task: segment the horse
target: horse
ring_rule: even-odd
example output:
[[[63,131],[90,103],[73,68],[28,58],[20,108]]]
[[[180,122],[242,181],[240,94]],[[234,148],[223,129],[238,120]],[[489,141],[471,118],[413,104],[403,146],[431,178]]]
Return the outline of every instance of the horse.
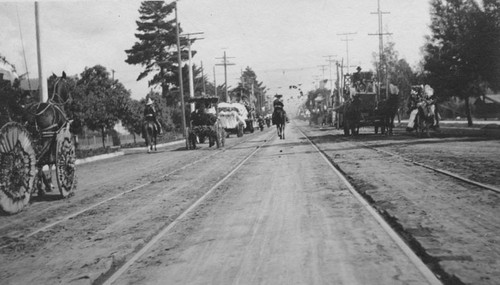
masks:
[[[429,128],[434,125],[434,118],[435,114],[430,110],[429,106],[425,103],[422,103],[418,105],[418,111],[417,115],[415,119],[415,126],[417,131],[417,135],[418,137],[422,137],[423,133],[425,132],[427,137],[430,137]]]
[[[361,104],[361,101],[358,96],[354,96],[352,99],[348,99],[344,105],[344,111],[343,109],[344,116],[344,120],[343,124],[344,128],[344,134],[347,135],[351,134],[355,135],[359,134],[359,130],[361,117],[361,112],[360,108]]]
[[[147,152],[149,153],[154,150],[155,151],[157,151],[156,144],[157,146],[157,141],[158,131],[155,122],[154,122],[150,120],[146,120],[143,124],[143,136],[145,139],[147,148]]]
[[[71,123],[67,118],[63,106],[71,101],[71,96],[69,82],[64,71],[61,77],[57,77],[54,73],[49,79],[49,83],[53,82],[52,91],[47,102],[33,103],[27,105],[24,111],[23,120],[30,133],[35,134],[37,138],[37,142],[38,152],[36,166],[38,170],[36,186],[37,185],[39,195],[43,195],[47,192],[53,191],[54,187],[52,183],[52,167],[55,163],[55,156],[56,136],[58,131],[64,126]],[[49,167],[48,178],[42,170],[45,165]],[[45,184],[45,190],[42,188]]]
[[[386,135],[393,135],[394,119],[398,111],[399,105],[399,94],[390,94],[388,99],[379,102],[376,113],[381,117],[381,121],[382,133],[384,133],[384,131]]]
[[[280,108],[276,108],[273,115],[273,124],[275,124],[277,128],[277,134],[280,138],[281,139],[285,139],[285,131],[286,119],[286,115],[285,111]]]

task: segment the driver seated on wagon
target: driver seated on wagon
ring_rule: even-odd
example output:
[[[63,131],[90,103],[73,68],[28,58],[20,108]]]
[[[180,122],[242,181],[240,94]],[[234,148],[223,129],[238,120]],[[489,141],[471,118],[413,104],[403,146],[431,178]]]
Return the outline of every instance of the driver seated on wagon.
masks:
[[[154,103],[150,97],[148,97],[146,104],[146,106],[144,112],[145,121],[150,121],[154,123],[157,129],[159,135],[160,134],[162,133],[162,129],[157,117],[157,113],[155,107],[154,108]]]
[[[275,97],[276,98],[273,102],[273,108],[274,110],[272,116],[272,124],[275,125],[278,123],[276,121],[277,117],[277,110],[281,110],[284,114],[287,122],[289,121],[285,110],[284,109],[284,104],[282,98],[283,95],[279,94],[276,94]]]
[[[207,126],[214,125],[217,119],[217,116],[213,113],[212,109],[215,109],[210,106],[211,105],[203,102],[196,102],[195,105],[195,111],[191,113],[191,122],[193,126]]]

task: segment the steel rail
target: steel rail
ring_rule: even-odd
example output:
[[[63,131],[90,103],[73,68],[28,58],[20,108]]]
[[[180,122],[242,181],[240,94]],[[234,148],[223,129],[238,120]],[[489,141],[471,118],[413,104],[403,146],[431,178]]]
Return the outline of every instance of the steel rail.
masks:
[[[260,145],[253,151],[239,162],[231,171],[222,178],[203,195],[192,204],[185,210],[175,219],[170,223],[164,226],[160,232],[154,236],[138,251],[126,262],[121,266],[102,283],[104,285],[108,285],[112,284],[122,275],[142,256],[152,247],[176,225],[185,217],[196,208],[209,197],[211,193],[215,191],[219,186],[232,176],[235,173],[252,157],[266,144],[274,137],[274,131],[273,134]]]
[[[297,125],[297,128],[302,134],[322,157],[330,167],[335,174],[339,177],[349,190],[350,192],[371,215],[402,251],[410,260],[424,277],[430,284],[443,284],[436,276],[405,242],[389,224],[385,220],[378,212],[378,211],[371,206],[369,202],[364,199],[361,194],[359,194],[355,188],[341,172],[317,146],[309,138]]]
[[[500,189],[494,186],[482,183],[466,178],[462,176],[446,170],[431,166],[425,164],[414,160],[409,158],[406,158],[401,155],[388,151],[377,148],[361,142],[358,143],[370,149],[393,156],[393,157],[397,157],[405,161],[434,171],[448,176],[470,184],[476,186],[489,190],[500,193]]]
[[[127,190],[121,192],[115,195],[77,211],[67,215],[60,217],[55,221],[28,233],[29,234],[24,235],[19,239],[1,246],[0,245],[0,249],[2,249],[22,240],[29,238],[39,233],[47,230],[61,223],[76,217],[97,207],[108,202],[116,199],[124,195],[140,189],[155,182],[156,181],[164,179],[178,172],[210,158],[221,153],[236,147],[253,139],[253,137],[243,140],[229,147],[222,149],[218,150],[207,156],[201,158],[176,169],[170,172],[152,180],[142,184],[133,187]],[[270,137],[268,137],[267,142]]]

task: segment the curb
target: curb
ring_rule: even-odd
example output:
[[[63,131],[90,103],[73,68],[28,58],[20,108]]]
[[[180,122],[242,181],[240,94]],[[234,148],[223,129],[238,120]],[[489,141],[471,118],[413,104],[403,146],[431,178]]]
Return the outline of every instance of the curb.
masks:
[[[122,151],[126,154],[141,152],[146,152],[146,147],[139,147],[135,148],[130,148],[122,149]],[[157,145],[157,148],[161,148],[179,144],[185,142],[185,139],[180,139],[182,140],[178,140],[166,143],[160,144]]]
[[[79,165],[95,161],[106,159],[123,155],[126,154],[122,151],[118,151],[120,152],[116,152],[107,154],[98,155],[81,159],[77,159],[75,163],[77,165]]]
[[[117,152],[106,154],[98,155],[81,159],[77,159],[75,163],[77,165],[85,164],[88,163],[101,160],[107,159],[132,153],[145,152],[146,154],[145,147],[141,147],[139,148],[129,148],[123,149]],[[183,139],[175,141],[174,141],[157,145],[157,148],[161,148],[183,143],[186,141]]]

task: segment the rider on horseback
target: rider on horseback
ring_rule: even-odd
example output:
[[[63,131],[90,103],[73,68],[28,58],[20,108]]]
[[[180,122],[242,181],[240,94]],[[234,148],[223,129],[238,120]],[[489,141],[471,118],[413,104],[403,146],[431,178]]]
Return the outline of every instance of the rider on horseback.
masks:
[[[434,94],[434,90],[428,85],[423,86],[412,86],[411,91],[410,98],[408,103],[408,107],[410,114],[410,116],[406,130],[410,132],[414,129],[416,116],[417,116],[419,107],[424,107],[433,118],[433,128],[438,129],[439,127],[439,115],[437,112],[435,104],[436,102],[436,97]]]
[[[278,123],[276,122],[277,116],[277,111],[280,110],[283,112],[287,122],[288,122],[288,118],[285,110],[284,109],[284,104],[282,100],[282,96],[284,95],[276,94],[275,97],[276,98],[273,102],[273,105],[274,111],[272,115],[272,124],[275,125]]]
[[[161,134],[162,131],[161,126],[158,120],[156,112],[154,105],[154,102],[148,97],[146,104],[146,106],[144,112],[144,116],[146,121],[150,121],[155,123],[158,133],[159,134]]]

